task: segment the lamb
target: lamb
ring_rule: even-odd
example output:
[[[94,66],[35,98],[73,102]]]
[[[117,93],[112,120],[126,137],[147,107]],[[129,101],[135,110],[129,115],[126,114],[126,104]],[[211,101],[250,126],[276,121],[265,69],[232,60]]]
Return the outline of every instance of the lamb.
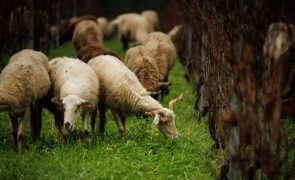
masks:
[[[159,24],[159,18],[157,12],[156,12],[152,10],[146,10],[142,12],[141,15],[147,19],[151,26],[153,31],[158,31],[160,29],[159,26],[160,22]]]
[[[155,117],[152,125],[157,127],[165,136],[174,137],[178,136],[177,130],[175,124],[175,115],[173,111],[173,106],[177,101],[181,99],[181,96],[169,102],[169,109],[165,108],[157,101],[150,96],[146,90],[140,83],[135,74],[132,72],[119,60],[116,57],[108,55],[102,55],[91,59],[88,63],[95,71],[100,82],[101,94],[104,98],[103,100],[106,108],[110,108],[115,118],[118,127],[121,134],[124,134],[125,130],[125,121],[120,121],[120,115],[129,113],[136,114],[140,113]]]
[[[107,18],[103,17],[98,17],[97,19],[97,23],[102,31],[104,37],[107,38],[108,38],[110,34],[109,30],[108,25],[109,22],[108,22]]]
[[[135,42],[139,44],[142,44],[146,38],[148,34],[152,32],[152,27],[146,18],[136,13],[127,13],[119,16],[115,19],[109,23],[109,27],[111,35],[112,34],[116,34],[119,40],[120,38],[123,44],[123,48],[126,50],[128,47],[128,43],[131,42]]]
[[[29,49],[25,49],[17,53],[10,57],[9,63],[3,70],[0,77],[0,111],[8,111],[9,115],[12,125],[12,133],[15,147],[18,146],[18,150],[22,152],[22,147],[24,136],[24,129],[27,121],[30,116],[30,106],[34,107],[36,102],[44,97],[47,93],[50,87],[50,81],[48,73],[48,58],[41,52],[34,51]],[[22,118],[20,123],[18,133],[17,131],[18,127],[17,122],[18,117]]]
[[[50,69],[49,74],[52,81],[51,96],[54,96],[51,100],[56,106],[57,110],[52,111],[52,108],[50,109],[54,114],[59,136],[62,136],[62,123],[64,126],[66,133],[73,130],[75,122],[78,116],[82,114],[82,120],[83,122],[82,127],[85,135],[89,134],[88,133],[87,124],[87,117],[91,111],[92,112],[96,110],[96,105],[98,101],[99,87],[99,82],[97,77],[94,71],[86,64],[77,59],[65,57],[61,58],[55,58],[49,62],[49,67]],[[64,118],[63,123],[59,122]]]
[[[133,72],[134,72],[138,79],[141,83],[144,88],[149,92],[154,92],[158,91],[161,87],[162,86],[166,85],[166,86],[170,84],[168,83],[159,82],[159,76],[158,69],[157,65],[155,61],[148,51],[143,47],[145,46],[137,46],[132,48],[131,48],[127,51],[125,61],[126,66]]]
[[[82,47],[84,47],[91,44],[102,45],[103,45],[103,35],[101,30],[97,23],[93,21],[88,20],[84,20],[84,21],[79,22],[76,26],[74,30],[72,41],[75,49],[77,51]]]
[[[150,33],[144,43],[144,46],[151,55],[155,60],[158,67],[159,76],[159,80],[163,82],[167,82],[168,80],[168,76],[169,72],[173,67],[176,61],[177,54],[176,53],[176,49],[174,45],[169,36],[161,32],[152,32],[154,33]],[[168,93],[168,89],[162,89],[162,97],[163,99],[163,95]]]

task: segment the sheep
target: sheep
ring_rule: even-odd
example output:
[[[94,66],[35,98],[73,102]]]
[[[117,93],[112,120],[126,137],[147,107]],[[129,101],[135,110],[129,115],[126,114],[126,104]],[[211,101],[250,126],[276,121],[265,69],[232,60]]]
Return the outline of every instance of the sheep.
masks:
[[[34,51],[29,49],[25,49],[15,54],[10,57],[8,65],[4,68],[1,74],[0,79],[0,111],[8,111],[9,115],[12,125],[12,132],[14,144],[15,147],[18,146],[18,150],[22,152],[22,147],[24,136],[24,129],[27,121],[30,116],[30,106],[34,107],[36,102],[44,97],[47,93],[50,87],[50,81],[48,73],[49,66],[48,65],[48,58],[41,52]],[[18,133],[17,131],[18,127],[17,122],[18,117],[22,118],[20,123]]]
[[[74,30],[72,41],[75,49],[77,51],[82,47],[91,44],[103,45],[103,35],[101,30],[97,23],[93,21],[88,20],[84,20],[84,21],[79,22],[76,26]]]
[[[99,82],[97,77],[94,71],[86,64],[77,59],[65,57],[61,58],[57,58],[53,59],[49,62],[49,74],[52,82],[51,93],[51,100],[56,106],[55,110],[52,108],[48,110],[54,110],[53,112],[54,116],[59,119],[55,119],[58,130],[59,137],[63,136],[62,135],[62,124],[63,124],[67,134],[74,129],[74,125],[76,120],[79,115],[82,115],[82,120],[83,122],[82,127],[85,135],[89,134],[88,133],[87,124],[87,117],[91,111],[92,112],[96,110],[96,105],[98,101],[99,87]],[[64,118],[63,123],[59,121],[63,120],[60,118]]]
[[[160,86],[169,85],[168,83],[159,82],[159,76],[158,69],[157,65],[155,61],[148,51],[143,47],[145,46],[137,46],[132,48],[131,48],[127,51],[125,59],[125,63],[128,68],[133,72],[134,72],[138,79],[146,90],[149,92],[155,92],[157,91],[162,87]]]
[[[295,47],[295,29],[293,24],[286,24],[282,22],[275,22],[270,25],[267,31],[263,48],[264,58],[267,70],[267,76],[270,76],[270,86],[267,88],[270,90],[279,83],[282,87],[281,117],[294,116],[295,108],[295,104],[294,100],[295,96],[294,92],[295,86],[295,73],[294,69]],[[265,98],[265,109],[266,119],[272,119],[267,115],[272,115],[273,108],[275,107],[276,99],[277,96],[272,96],[274,95],[270,94]]]
[[[154,32],[149,34],[144,43],[144,46],[151,55],[155,60],[156,64],[158,65],[159,79],[159,80],[163,82],[167,82],[168,80],[168,75],[170,71],[173,67],[176,61],[177,54],[176,53],[176,49],[173,43],[168,35],[161,32]],[[161,91],[162,91],[162,97],[163,99],[163,95],[168,93],[168,89],[163,88]]]
[[[98,17],[97,19],[97,23],[102,31],[104,38],[108,38],[110,34],[108,27],[108,23],[109,23],[107,19],[108,18],[102,17]]]
[[[160,22],[159,24],[159,18],[157,12],[156,12],[152,10],[146,10],[142,12],[141,15],[147,19],[151,26],[153,31],[158,31],[160,29],[159,26]]]
[[[88,45],[79,49],[77,53],[77,58],[86,63],[91,59],[97,56],[102,55],[111,55],[117,57],[119,59],[120,59],[119,55],[115,52],[104,47],[100,45],[99,45],[92,44]]]
[[[72,39],[74,29],[76,25],[77,24],[82,21],[85,20],[91,20],[95,22],[96,22],[96,17],[91,15],[84,15],[86,16],[77,17],[73,17],[69,19],[65,19],[61,20],[60,25],[60,36],[59,34],[60,39],[60,43],[62,44]],[[56,25],[54,25],[50,27],[50,36],[53,42],[55,42],[56,39],[57,29]]]
[[[95,71],[100,82],[101,92],[101,96],[104,96],[103,100],[106,108],[110,108],[116,121],[120,134],[125,134],[125,121],[120,121],[120,115],[129,113],[136,114],[145,114],[151,116],[155,116],[152,126],[157,126],[160,131],[166,136],[173,137],[177,137],[178,133],[175,124],[175,115],[173,111],[173,106],[177,101],[181,99],[181,96],[169,102],[169,109],[163,107],[159,102],[152,98],[146,90],[140,83],[135,74],[131,71],[119,60],[116,57],[108,55],[102,55],[91,59],[88,63]]]
[[[123,48],[126,50],[128,47],[128,43],[131,42],[135,42],[138,44],[142,44],[146,38],[148,34],[152,32],[152,28],[147,19],[144,17],[136,13],[127,13],[119,16],[115,19],[109,23],[109,27],[111,35],[112,34],[116,34],[119,40],[120,38],[123,44]]]

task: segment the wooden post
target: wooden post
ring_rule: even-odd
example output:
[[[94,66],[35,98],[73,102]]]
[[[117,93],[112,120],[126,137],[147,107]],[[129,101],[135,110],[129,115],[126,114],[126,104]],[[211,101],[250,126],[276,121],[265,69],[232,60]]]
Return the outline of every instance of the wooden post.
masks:
[[[60,44],[60,0],[56,0],[56,46],[57,48]]]
[[[205,91],[205,87],[203,83],[204,83],[205,79],[205,73],[208,55],[207,57],[208,38],[208,34],[206,26],[204,21],[204,17],[202,17],[201,28],[201,65],[202,66],[201,69],[202,69],[201,72],[202,72],[201,75],[202,85],[201,85],[199,90],[200,92],[200,101],[199,110],[203,113],[204,113],[205,107],[206,98]],[[203,16],[206,15],[205,8],[205,0],[202,5],[202,14]]]
[[[73,0],[73,17],[77,17],[77,0]]]
[[[29,0],[29,5],[30,13],[29,20],[30,18],[29,23],[29,41],[28,46],[30,49],[34,49],[34,0]]]
[[[240,179],[239,174],[239,165],[238,161],[239,149],[240,142],[239,127],[239,121],[232,126],[232,127],[230,131],[229,150],[230,150],[229,171],[229,179],[232,180]],[[236,47],[234,47],[237,52],[237,54],[240,58],[238,59],[242,59],[242,53],[244,40],[243,39],[242,24],[241,20],[244,12],[240,12],[244,10],[243,0],[240,0],[238,9],[240,10],[239,15],[236,19],[236,27],[235,32],[238,36],[237,42],[238,42]],[[231,111],[236,114],[238,110],[237,105],[237,98],[235,93],[234,93],[231,100]],[[228,3],[227,1],[227,5],[228,7]]]

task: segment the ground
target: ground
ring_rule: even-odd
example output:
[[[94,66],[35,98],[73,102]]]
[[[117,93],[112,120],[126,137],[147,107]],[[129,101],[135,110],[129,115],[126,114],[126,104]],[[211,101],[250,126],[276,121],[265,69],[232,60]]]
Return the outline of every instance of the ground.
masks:
[[[183,99],[175,105],[176,125],[180,135],[179,140],[173,140],[163,137],[156,128],[151,128],[152,120],[137,119],[134,115],[127,118],[127,131],[125,137],[120,137],[116,125],[109,111],[107,115],[107,125],[106,134],[102,136],[95,132],[86,140],[81,136],[81,120],[77,121],[76,131],[67,142],[57,140],[57,131],[54,125],[52,116],[48,111],[43,111],[43,126],[41,134],[41,140],[36,143],[32,143],[28,126],[26,130],[24,152],[21,154],[14,152],[12,147],[11,126],[7,113],[0,113],[0,179],[154,179],[216,179],[219,174],[219,168],[222,163],[220,151],[214,150],[211,147],[213,143],[209,134],[208,128],[204,122],[198,122],[194,109],[194,94],[192,88],[185,79],[183,67],[178,61],[170,74],[169,81],[175,83],[170,89],[170,94],[161,103],[166,107],[170,99],[174,98],[183,92]],[[71,43],[69,42],[56,49],[53,49],[48,56],[51,59],[55,57],[64,56],[75,57],[76,55]],[[124,60],[124,53],[119,42],[115,41],[108,41],[105,45],[109,48],[113,49],[119,53]]]

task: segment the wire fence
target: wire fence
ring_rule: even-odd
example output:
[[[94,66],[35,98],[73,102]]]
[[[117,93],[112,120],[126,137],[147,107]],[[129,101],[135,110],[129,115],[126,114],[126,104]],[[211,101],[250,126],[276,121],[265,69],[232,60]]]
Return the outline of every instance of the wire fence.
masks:
[[[220,178],[236,179],[241,176],[247,179],[255,178],[260,169],[268,178],[277,179],[282,172],[285,178],[294,177],[291,170],[295,165],[287,160],[292,146],[294,150],[294,138],[286,145],[287,137],[282,134],[282,118],[287,108],[286,104],[290,104],[293,111],[294,84],[293,63],[294,65],[292,42],[293,28],[283,31],[278,27],[267,33],[270,37],[269,45],[265,44],[268,26],[272,23],[278,21],[289,23],[294,20],[295,14],[289,9],[295,5],[291,1],[245,1],[241,0],[237,1],[221,0],[223,1],[180,0],[173,3],[182,14],[182,18],[184,22],[183,31],[184,40],[180,41],[184,48],[180,50],[185,53],[180,59],[186,66],[188,78],[196,90],[196,109],[200,112],[200,116],[208,115],[208,122],[210,134],[215,143],[214,147],[228,150],[227,160],[221,170]],[[288,44],[278,60],[274,60],[272,46],[276,46],[276,41],[282,37],[288,36],[282,44]],[[191,32],[192,32],[192,42],[190,47],[186,46]],[[270,49],[269,55],[262,50]]]

